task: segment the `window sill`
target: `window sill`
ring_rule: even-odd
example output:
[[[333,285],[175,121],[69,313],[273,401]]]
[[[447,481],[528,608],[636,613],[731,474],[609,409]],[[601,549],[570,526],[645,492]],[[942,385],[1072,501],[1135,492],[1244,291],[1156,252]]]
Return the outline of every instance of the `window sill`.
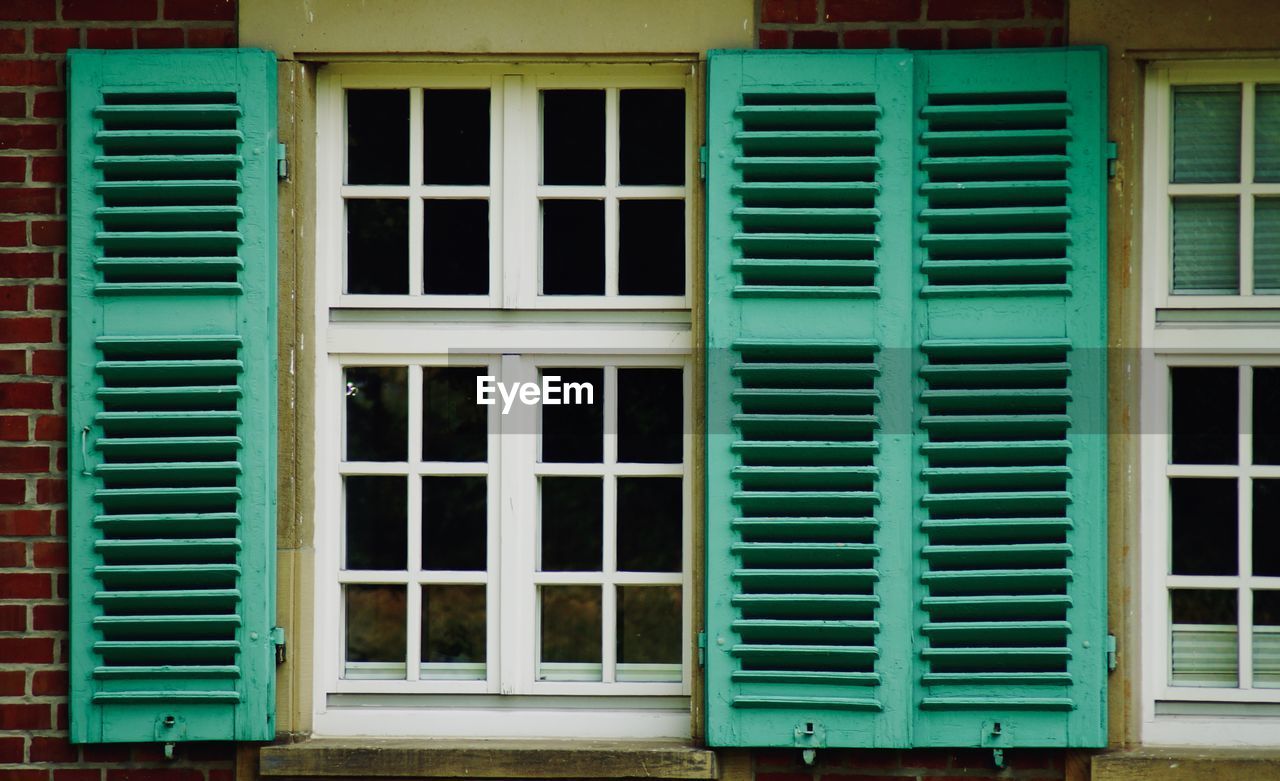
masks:
[[[715,752],[676,741],[621,741],[538,740],[324,738],[285,745],[263,746],[260,751],[260,774],[264,777],[342,777],[593,778],[717,779],[719,774]]]
[[[1280,750],[1218,749],[1147,748],[1139,750],[1098,754],[1092,757],[1092,781],[1133,781],[1140,779],[1160,778],[1169,781],[1233,781],[1238,778],[1253,781],[1280,781]]]

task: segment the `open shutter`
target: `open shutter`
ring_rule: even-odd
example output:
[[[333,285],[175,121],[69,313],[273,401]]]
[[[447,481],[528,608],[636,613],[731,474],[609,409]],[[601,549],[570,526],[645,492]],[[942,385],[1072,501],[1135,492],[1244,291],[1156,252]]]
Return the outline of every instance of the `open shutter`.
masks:
[[[919,58],[917,206],[923,277],[915,309],[923,356],[919,372],[918,524],[917,709],[913,732],[916,745],[1043,746],[1105,746],[1106,534],[1106,433],[1104,72],[1101,49],[1004,53],[941,53]]]
[[[275,149],[275,64],[271,53],[248,50],[110,52],[72,50],[69,55],[70,343],[71,738],[76,742],[263,740],[274,736],[275,397]]]
[[[708,104],[707,738],[713,745],[824,746],[1088,746],[1105,744],[1105,381],[1101,52],[905,53],[717,52],[710,58]]]

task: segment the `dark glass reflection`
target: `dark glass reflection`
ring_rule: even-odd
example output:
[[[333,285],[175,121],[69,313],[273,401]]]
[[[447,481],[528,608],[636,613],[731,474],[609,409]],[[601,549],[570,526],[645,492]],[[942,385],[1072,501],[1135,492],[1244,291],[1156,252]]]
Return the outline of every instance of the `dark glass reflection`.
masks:
[[[1233,590],[1205,590],[1175,589],[1170,591],[1172,622],[1176,624],[1221,624],[1236,625],[1238,620],[1237,609],[1237,593]]]
[[[407,459],[407,416],[408,412],[407,371],[406,367],[348,367],[345,372],[346,416],[346,461],[403,461]]]
[[[601,90],[550,90],[542,92],[543,110],[543,183],[549,185],[604,185],[605,176],[605,92]]]
[[[403,200],[379,199],[350,199],[346,201],[347,217],[347,277],[346,292],[352,294],[405,294],[409,293],[408,272],[408,202]]]
[[[618,461],[634,463],[680,463],[683,459],[683,371],[677,368],[621,368],[617,370],[618,382]]]
[[[623,200],[619,204],[619,293],[623,295],[683,295],[685,288],[684,202],[680,200]]]
[[[1237,575],[1237,488],[1235,479],[1176,478],[1170,480],[1170,491],[1172,558],[1172,574],[1187,575]]]
[[[424,183],[431,185],[484,185],[489,183],[490,167],[490,94],[488,90],[428,89],[423,92],[424,150]]]
[[[540,588],[541,616],[541,662],[553,662],[599,663],[601,659],[601,591],[599,586],[544,586]]]
[[[429,663],[482,663],[486,661],[486,600],[485,587],[481,585],[428,585],[423,587],[421,613],[421,661]]]
[[[487,461],[487,407],[476,404],[476,391],[477,377],[488,373],[485,367],[425,367],[423,379],[424,404],[423,415],[423,459],[429,461]]]
[[[345,623],[346,657],[347,662],[404,662],[406,647],[406,590],[404,585],[346,585],[344,589],[346,619]]]
[[[422,487],[423,495],[422,560],[424,569],[437,570],[485,570],[487,558],[487,482],[484,476],[453,476],[449,477],[424,477]]]
[[[1170,369],[1172,388],[1172,463],[1193,464],[1220,464],[1237,463],[1238,391],[1238,373],[1237,368],[1179,367]]]
[[[1253,494],[1252,521],[1252,567],[1254,576],[1280,576],[1280,479],[1254,479],[1252,487]]]
[[[347,184],[407,184],[409,169],[409,92],[405,90],[348,90],[346,94],[347,104]]]
[[[349,476],[344,479],[345,498],[346,558],[345,568],[356,570],[403,570],[407,565],[407,489],[406,478],[398,476]]]
[[[1255,464],[1280,465],[1280,368],[1270,367],[1254,367],[1253,372],[1254,377],[1253,400],[1253,460]]]
[[[541,503],[541,555],[540,570],[545,571],[598,571],[602,570],[603,520],[603,480],[598,477],[541,477],[540,481]]]
[[[625,185],[683,185],[685,180],[685,96],[683,90],[620,90],[620,133],[620,182]]]
[[[617,616],[617,660],[621,663],[649,664],[654,663],[679,663],[681,659],[681,590],[679,586],[619,586],[618,591]]]
[[[605,290],[604,223],[604,202],[597,200],[546,200],[542,202],[543,216],[542,253],[542,292],[546,295],[603,295]]]
[[[487,200],[453,200],[429,199],[424,202],[424,287],[427,294],[485,295],[489,289],[489,204]]]
[[[681,477],[621,478],[617,479],[617,568],[624,571],[677,572],[681,569],[681,539],[683,499]]]
[[[542,418],[541,457],[542,462],[575,463],[599,463],[603,461],[603,436],[604,370],[599,368],[543,368],[541,377],[559,376],[562,389],[571,384],[591,387],[591,404],[579,403],[539,406]],[[581,393],[574,393],[573,401],[587,400],[584,387]],[[560,394],[563,398],[567,390]]]

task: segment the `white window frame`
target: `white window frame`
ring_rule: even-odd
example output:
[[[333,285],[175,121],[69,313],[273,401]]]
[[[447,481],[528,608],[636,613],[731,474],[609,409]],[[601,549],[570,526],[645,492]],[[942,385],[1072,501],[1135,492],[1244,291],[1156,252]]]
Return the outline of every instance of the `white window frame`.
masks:
[[[313,731],[315,735],[476,737],[688,738],[690,732],[693,590],[693,331],[689,309],[694,297],[695,88],[691,61],[649,63],[362,63],[327,66],[318,74],[317,149],[316,431]],[[486,677],[484,681],[422,680],[410,669],[405,680],[343,680],[341,569],[343,372],[346,366],[409,366],[409,463],[360,463],[345,472],[409,474],[409,566],[421,555],[414,519],[420,516],[420,492],[413,475],[443,473],[414,460],[420,453],[422,366],[488,366],[505,382],[534,379],[538,366],[682,367],[684,380],[683,462],[678,466],[610,463],[617,439],[606,418],[605,462],[599,473],[681,476],[684,488],[681,573],[659,577],[616,574],[605,561],[605,582],[669,581],[682,587],[682,681],[678,682],[553,682],[536,680],[536,582],[546,578],[534,572],[537,534],[533,516],[539,473],[587,474],[580,467],[537,463],[537,436],[526,434],[499,435],[500,424],[535,431],[539,408],[516,406],[503,422],[499,407],[489,407],[489,514],[488,573],[457,573],[457,582],[487,584]],[[608,119],[607,181],[616,182],[618,88],[684,88],[686,97],[685,185],[681,187],[544,187],[537,185],[538,115],[538,89],[605,88]],[[542,296],[537,293],[539,197],[603,197],[606,201],[606,290],[616,290],[617,200],[620,196],[685,199],[685,294],[681,296]],[[487,88],[491,91],[491,180],[489,186],[445,187],[421,185],[421,142],[412,143],[408,186],[343,186],[345,88],[410,88],[411,139],[422,138],[422,87]],[[345,236],[343,198],[351,195],[410,198],[410,291],[421,283],[422,196],[490,198],[490,290],[488,296],[343,295]],[[420,595],[410,588],[407,597],[407,645],[415,650]],[[612,602],[604,597],[601,632],[613,634]],[[554,573],[554,581],[572,579],[576,573]],[[393,574],[385,582],[406,582],[404,574]],[[605,400],[606,414],[617,407],[613,397]],[[604,670],[611,669],[606,642]]]
[[[1251,525],[1240,520],[1250,518],[1252,499],[1248,480],[1239,479],[1237,555],[1242,569],[1237,576],[1171,576],[1169,478],[1183,476],[1280,477],[1280,467],[1251,465],[1251,437],[1241,436],[1239,464],[1219,466],[1170,465],[1170,368],[1280,366],[1280,296],[1251,294],[1253,221],[1250,199],[1257,195],[1280,195],[1280,184],[1251,183],[1253,164],[1253,83],[1280,83],[1280,62],[1270,60],[1254,62],[1217,60],[1156,63],[1148,67],[1145,89],[1142,260],[1140,443],[1141,477],[1140,564],[1141,643],[1141,739],[1144,744],[1180,746],[1274,746],[1280,743],[1280,689],[1251,689],[1251,600],[1238,599],[1239,688],[1175,686],[1170,683],[1170,588],[1280,586],[1280,578],[1256,578],[1251,575]],[[1169,184],[1173,85],[1244,83],[1242,110],[1242,184]],[[1241,197],[1241,295],[1210,296],[1171,294],[1171,195],[1233,195]],[[1252,370],[1240,370],[1238,426],[1241,433],[1252,431]]]

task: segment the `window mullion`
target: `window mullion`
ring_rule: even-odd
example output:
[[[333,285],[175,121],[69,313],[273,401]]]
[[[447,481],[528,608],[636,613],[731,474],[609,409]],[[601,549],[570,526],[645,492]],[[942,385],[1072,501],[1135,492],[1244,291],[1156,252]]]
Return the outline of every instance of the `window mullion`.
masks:
[[[619,207],[617,195],[617,189],[619,185],[619,124],[619,90],[615,88],[608,88],[605,95],[605,183],[606,187],[605,208],[605,295],[610,296],[618,296],[619,260]]]
[[[1252,572],[1252,480],[1247,474],[1247,468],[1252,462],[1252,426],[1253,370],[1251,366],[1245,365],[1240,368],[1238,414],[1239,447],[1238,460],[1243,469],[1237,482],[1239,515],[1238,522],[1238,570],[1241,577],[1241,587],[1238,592],[1239,689],[1251,689],[1253,685],[1252,590],[1249,585]]]
[[[501,138],[501,175],[492,197],[501,197],[501,253],[499,259],[502,280],[501,291],[502,308],[511,309],[528,306],[531,293],[526,287],[532,286],[536,293],[537,277],[536,261],[537,251],[535,221],[530,219],[530,208],[537,208],[532,192],[537,172],[536,158],[531,155],[531,139],[536,137],[536,94],[533,83],[527,84],[521,75],[503,75],[501,83],[501,128],[496,134]]]
[[[617,587],[615,583],[617,570],[617,441],[618,419],[618,369],[611,365],[604,368],[603,408],[604,416],[604,452],[605,472],[603,488],[602,570],[601,634],[602,642],[602,683],[613,683],[616,679],[616,643]]]
[[[408,369],[408,456],[409,466],[407,479],[408,487],[407,516],[407,564],[408,578],[406,600],[407,623],[406,636],[406,681],[418,681],[420,672],[421,609],[421,587],[418,582],[422,573],[422,478],[419,473],[421,464],[422,403],[423,370],[420,365],[410,365]]]
[[[501,584],[499,631],[500,660],[499,691],[504,694],[531,694],[539,636],[537,630],[539,613],[533,579],[537,547],[537,525],[529,516],[537,517],[538,500],[533,466],[536,461],[535,407],[515,403],[509,414],[501,417],[501,435],[503,443],[499,470],[502,500],[499,507],[500,568],[504,575]],[[531,365],[518,355],[502,355],[498,379],[507,384],[529,381],[534,374]]]
[[[410,296],[424,294],[424,225],[424,206],[421,194],[423,175],[423,122],[423,89],[414,87],[410,91],[410,129],[409,180],[411,193],[408,204],[409,267],[408,272]]]

